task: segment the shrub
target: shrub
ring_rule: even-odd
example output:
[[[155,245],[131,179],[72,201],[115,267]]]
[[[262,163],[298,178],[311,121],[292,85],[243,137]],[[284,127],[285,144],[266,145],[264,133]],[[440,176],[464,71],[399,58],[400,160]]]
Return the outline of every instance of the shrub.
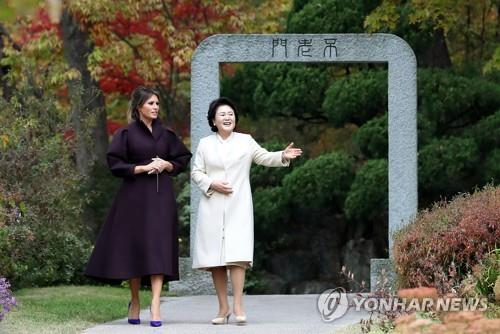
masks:
[[[482,190],[471,195],[465,194],[457,196],[450,203],[442,202],[438,203],[430,210],[422,211],[413,222],[396,233],[393,253],[396,270],[404,287],[433,286],[437,288],[440,293],[446,293],[457,287],[483,258],[483,256],[496,247],[500,237],[500,187],[487,186]]]
[[[477,166],[479,155],[478,148],[474,140],[467,138],[450,137],[445,139],[436,139],[424,147],[419,152],[419,183],[420,187],[424,193],[438,193],[442,195],[452,194],[467,189],[466,182],[468,177],[472,176]]]
[[[86,198],[80,191],[82,185],[85,180],[75,172],[71,141],[65,139],[64,134],[68,127],[68,117],[49,94],[39,97],[28,87],[15,92],[10,100],[0,99],[0,125],[2,123],[0,149],[0,255],[0,275],[5,276],[16,289],[27,286],[40,286],[59,283],[75,283],[80,281],[83,264],[88,258],[90,244],[85,238],[89,227],[82,225],[81,214]]]
[[[287,33],[337,33],[348,32],[350,33],[363,32],[363,26],[364,10],[362,1],[324,0],[310,0],[302,6],[296,6],[288,18],[287,29]]]
[[[362,152],[366,157],[376,159],[387,158],[388,152],[388,127],[387,123],[388,119],[388,115],[387,113],[381,116],[376,117],[363,124],[354,135],[354,140]]]
[[[250,177],[252,188],[256,189],[262,187],[264,188],[280,186],[284,177],[297,167],[303,165],[306,160],[307,162],[307,157],[304,152],[300,158],[293,160],[288,168],[271,168],[254,164],[252,164],[250,173]],[[277,141],[270,141],[260,145],[270,151],[280,151],[284,149],[287,145],[286,143],[282,143]]]
[[[378,159],[383,158],[387,159],[388,155],[388,115],[386,112],[384,115],[375,117],[363,124],[355,134],[353,138],[360,150],[368,159]],[[430,121],[424,117],[420,112],[417,115],[418,147],[424,148],[433,138]]]
[[[345,213],[348,218],[358,220],[368,220],[379,217],[384,213],[386,213],[388,208],[388,162],[384,159],[368,160],[357,172],[354,180],[345,201]]]
[[[343,152],[334,152],[322,155],[306,162],[301,166],[296,168],[284,178],[283,185],[293,203],[300,207],[309,208],[319,208],[325,206],[329,206],[336,209],[341,209],[354,175],[353,171],[354,167],[353,159]]]
[[[482,259],[474,276],[476,276],[476,290],[482,295],[494,300],[494,287],[497,280],[500,275],[500,248],[497,248],[489,253]]]
[[[52,230],[41,227],[30,228],[15,226],[9,226],[0,236],[0,253],[5,254],[10,254],[10,256],[0,258],[0,265],[3,275],[11,278],[17,288],[31,286],[44,286],[60,284],[80,283],[84,281],[83,273],[84,267],[90,254],[91,246],[89,242],[76,236],[70,232]]]
[[[260,236],[260,241],[263,238],[270,241],[277,239],[278,236],[286,231],[290,210],[287,210],[288,202],[288,197],[285,190],[281,187],[270,187],[268,188],[261,188],[255,191],[253,195],[255,226],[255,233]]]
[[[488,152],[497,148],[500,146],[500,110],[497,112],[482,119],[477,123],[466,130],[465,133],[467,136],[473,138],[479,147],[482,152]]]
[[[482,176],[483,182],[492,182],[497,185],[500,184],[500,148],[498,148],[492,151],[491,151],[489,155],[487,156],[482,169]]]
[[[481,119],[492,114],[500,108],[500,86],[494,82],[488,81],[480,77],[469,78],[458,75],[449,70],[437,69],[428,69],[418,71],[418,85],[419,111],[430,121],[437,136],[452,135],[470,125],[475,123]]]
[[[352,123],[361,125],[377,115],[381,115],[387,111],[387,71],[376,71],[372,70],[355,73],[337,80],[330,85],[325,94],[325,98],[322,106],[324,111],[333,125],[339,127],[347,123]]]
[[[325,118],[321,109],[321,105],[324,98],[324,93],[330,80],[328,72],[323,64],[267,64],[258,68],[257,73],[257,81],[252,95],[253,103],[253,116],[260,115],[268,117],[274,117],[278,116],[287,117],[292,117],[303,120],[317,121]]]

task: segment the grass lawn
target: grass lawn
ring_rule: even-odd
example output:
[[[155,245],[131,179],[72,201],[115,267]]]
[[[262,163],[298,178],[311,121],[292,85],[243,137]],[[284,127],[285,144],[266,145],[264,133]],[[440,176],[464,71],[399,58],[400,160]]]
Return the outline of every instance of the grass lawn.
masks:
[[[84,329],[100,323],[126,317],[129,292],[128,288],[99,286],[59,286],[55,287],[22,289],[13,292],[19,306],[7,314],[0,324],[0,334],[60,334],[80,333]],[[150,304],[151,292],[146,290],[141,290],[141,308],[145,308]]]

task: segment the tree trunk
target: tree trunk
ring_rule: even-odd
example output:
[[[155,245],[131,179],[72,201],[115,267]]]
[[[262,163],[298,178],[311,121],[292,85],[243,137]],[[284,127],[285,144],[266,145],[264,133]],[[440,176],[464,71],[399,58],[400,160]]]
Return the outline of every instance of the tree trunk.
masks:
[[[12,88],[7,81],[6,76],[10,70],[10,66],[0,66],[0,87],[3,97],[8,100],[12,93]],[[12,43],[15,49],[20,50],[19,46],[14,43],[11,38],[8,32],[2,23],[0,23],[0,61],[4,56],[3,50],[5,46],[3,41],[8,41]]]
[[[89,55],[93,49],[93,45],[87,34],[80,26],[68,10],[63,9],[60,25],[62,31],[64,55],[71,68],[78,70],[81,75],[79,79],[69,80],[68,85],[69,94],[71,101],[71,119],[75,135],[76,145],[76,162],[78,171],[84,175],[88,176],[95,162],[105,164],[105,154],[108,143],[108,139],[106,127],[106,115],[104,105],[104,97],[102,92],[95,81],[93,80],[87,67],[87,60]]]
[[[422,65],[425,67],[446,68],[450,68],[452,65],[443,30],[442,29],[434,30],[433,37],[431,43],[427,49],[423,56],[423,60]]]

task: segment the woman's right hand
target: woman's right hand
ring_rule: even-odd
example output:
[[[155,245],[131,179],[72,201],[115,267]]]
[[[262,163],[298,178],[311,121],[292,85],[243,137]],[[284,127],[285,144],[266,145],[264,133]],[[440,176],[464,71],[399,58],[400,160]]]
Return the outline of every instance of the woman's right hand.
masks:
[[[154,161],[146,165],[142,165],[136,166],[134,172],[135,174],[146,173],[150,174],[154,173],[158,173],[162,171],[162,167],[161,162],[157,161]]]
[[[230,194],[233,192],[232,188],[227,181],[220,181],[216,180],[211,183],[210,188],[217,192],[224,194]]]

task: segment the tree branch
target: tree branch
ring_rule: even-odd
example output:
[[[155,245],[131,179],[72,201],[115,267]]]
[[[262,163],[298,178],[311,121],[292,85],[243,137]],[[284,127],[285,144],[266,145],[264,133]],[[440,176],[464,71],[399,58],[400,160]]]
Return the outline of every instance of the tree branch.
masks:
[[[20,51],[21,49],[21,48],[12,38],[9,33],[6,29],[2,23],[0,23],[0,39],[1,37],[1,36],[5,36],[9,42],[13,46],[15,50]]]
[[[115,31],[111,30],[112,33],[121,41],[128,45],[132,50],[134,54],[134,56],[142,60],[143,60],[142,56],[141,56],[139,51],[136,46],[135,46],[127,39],[126,38]]]

